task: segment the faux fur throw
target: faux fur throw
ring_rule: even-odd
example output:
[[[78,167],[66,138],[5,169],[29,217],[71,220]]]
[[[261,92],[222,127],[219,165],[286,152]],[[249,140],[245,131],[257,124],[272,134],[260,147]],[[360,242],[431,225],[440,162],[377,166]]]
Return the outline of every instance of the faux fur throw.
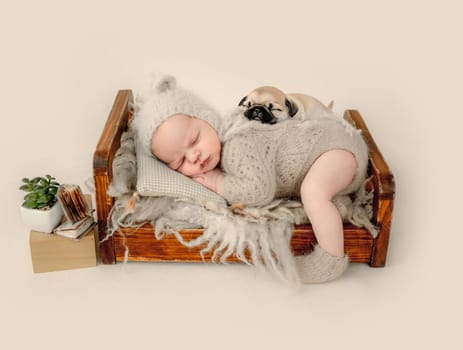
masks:
[[[116,199],[108,220],[109,231],[106,239],[123,227],[136,227],[148,222],[153,225],[156,239],[161,239],[166,235],[173,234],[184,246],[193,247],[205,246],[201,253],[212,252],[212,261],[225,263],[227,258],[233,255],[245,263],[274,272],[285,280],[297,283],[299,278],[290,246],[290,240],[294,225],[308,222],[300,201],[276,199],[264,207],[255,207],[235,208],[217,202],[197,203],[193,199],[166,197],[141,197],[135,191],[137,173],[133,131],[129,130],[123,134],[120,147],[113,162],[113,178],[108,193]],[[369,229],[375,237],[377,233],[376,228],[370,223],[372,193],[366,193],[363,185],[362,191],[357,194],[354,202],[347,196],[337,197],[334,201],[344,220]],[[179,232],[181,229],[196,228],[204,228],[204,233],[195,240],[185,241]],[[249,253],[250,259],[246,259],[245,252]],[[126,260],[129,253],[126,248]]]

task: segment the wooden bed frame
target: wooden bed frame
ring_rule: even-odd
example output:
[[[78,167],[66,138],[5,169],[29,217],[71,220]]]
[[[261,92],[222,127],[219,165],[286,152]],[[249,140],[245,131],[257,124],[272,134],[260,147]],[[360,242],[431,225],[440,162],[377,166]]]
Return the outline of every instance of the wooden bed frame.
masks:
[[[379,235],[375,238],[364,228],[359,228],[349,224],[344,224],[345,240],[345,249],[351,262],[367,263],[372,267],[384,267],[386,262],[395,190],[394,178],[359,112],[355,110],[346,110],[343,117],[361,129],[370,151],[369,162],[369,172],[372,177],[370,184],[374,190],[373,209],[373,223],[379,227]],[[130,106],[133,101],[133,95],[131,90],[119,90],[94,153],[93,166],[99,237],[100,241],[107,235],[107,220],[115,198],[108,195],[108,188],[112,178],[112,163],[116,152],[120,145],[121,134],[125,131],[132,116]],[[179,243],[176,238],[171,235],[167,235],[161,240],[155,239],[153,228],[149,223],[136,229],[124,228],[107,240],[99,244],[100,261],[105,264],[111,264],[124,260],[125,244],[129,249],[128,261],[160,261],[203,262],[199,252],[201,248],[188,248]],[[295,227],[291,241],[291,247],[295,255],[300,255],[311,249],[315,241],[311,225],[299,225]],[[204,230],[181,230],[183,237],[187,240],[197,238]],[[237,258],[231,258],[227,261],[236,262]],[[211,255],[205,255],[206,260],[210,259]]]

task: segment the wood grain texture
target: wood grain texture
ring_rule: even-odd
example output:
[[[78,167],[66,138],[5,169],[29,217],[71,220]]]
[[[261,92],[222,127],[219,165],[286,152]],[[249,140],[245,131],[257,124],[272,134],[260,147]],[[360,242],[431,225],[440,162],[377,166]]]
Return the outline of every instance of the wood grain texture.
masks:
[[[126,248],[129,250],[128,261],[168,261],[191,262],[211,262],[212,253],[208,253],[204,255],[204,260],[199,253],[205,246],[197,248],[188,248],[179,243],[177,239],[172,235],[165,235],[163,239],[159,240],[155,238],[153,229],[150,224],[146,224],[136,229],[128,228],[124,228],[114,235],[114,241],[116,260],[123,261]],[[365,229],[359,228],[349,224],[345,224],[345,249],[352,262],[358,262],[369,263],[373,242],[373,238]],[[300,225],[296,226],[291,239],[291,249],[295,255],[301,255],[310,251],[315,240],[311,225]],[[189,241],[198,237],[203,233],[202,229],[180,230],[185,241]],[[234,257],[229,257],[226,262],[238,262],[239,260]]]
[[[389,199],[384,199],[379,201],[378,217],[380,218],[379,224],[380,230],[378,235],[374,241],[371,259],[370,264],[371,267],[384,267],[386,263],[386,260],[389,242],[393,208],[393,198]]]
[[[374,187],[373,212],[373,220],[379,229],[378,236],[375,238],[371,254],[370,267],[384,267],[386,262],[392,217],[395,192],[395,182],[394,177],[391,171],[364,121],[359,112],[355,110],[347,110],[344,115],[345,119],[349,121],[358,128],[362,130],[362,134],[369,148],[369,171],[372,177],[372,182]]]
[[[122,134],[126,129],[132,115],[131,105],[133,104],[133,95],[131,90],[120,90],[117,95],[104,127],[93,156],[93,171],[95,187],[95,196],[99,237],[100,257],[102,263],[107,264],[115,263],[114,245],[112,238],[104,240],[107,234],[107,219],[113,204],[114,200],[107,192],[112,179],[112,162],[119,147]]]
[[[345,240],[345,249],[352,262],[367,263],[374,267],[385,267],[389,239],[395,190],[395,184],[393,175],[359,112],[355,110],[346,110],[343,117],[361,130],[369,149],[369,174],[371,178],[369,185],[374,192],[373,207],[373,222],[379,227],[379,235],[374,239],[366,229],[355,227],[349,224],[344,224]],[[210,261],[211,254],[206,254],[203,259],[199,253],[201,248],[191,249],[184,246],[172,236],[167,236],[161,240],[156,240],[151,225],[145,225],[139,228],[123,229],[111,238],[100,244],[100,251],[101,261],[106,264],[110,264],[123,260],[126,246],[129,250],[128,261],[171,261],[194,262]],[[106,193],[112,178],[112,162],[116,152],[120,145],[120,139],[132,116],[130,106],[133,100],[132,90],[120,90],[117,95],[94,154],[94,173],[98,222],[100,240],[106,236],[107,226],[107,219],[113,204],[114,199]],[[308,252],[316,241],[310,225],[295,226],[291,242],[291,247],[294,253],[298,255]],[[182,234],[186,240],[198,237],[204,231],[200,230],[183,230]],[[238,261],[231,257],[228,262]]]

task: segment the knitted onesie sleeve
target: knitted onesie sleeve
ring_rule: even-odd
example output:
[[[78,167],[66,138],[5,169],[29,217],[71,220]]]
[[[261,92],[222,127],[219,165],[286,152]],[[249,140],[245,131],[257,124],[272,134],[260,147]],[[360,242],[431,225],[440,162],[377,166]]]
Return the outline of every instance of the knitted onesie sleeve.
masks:
[[[261,142],[256,142],[252,135],[245,134],[236,136],[224,144],[223,148],[221,164],[224,172],[223,193],[226,200],[230,203],[240,203],[251,206],[259,206],[267,204],[274,199],[276,188],[276,180],[274,168],[274,157],[269,154],[273,151],[271,146]]]

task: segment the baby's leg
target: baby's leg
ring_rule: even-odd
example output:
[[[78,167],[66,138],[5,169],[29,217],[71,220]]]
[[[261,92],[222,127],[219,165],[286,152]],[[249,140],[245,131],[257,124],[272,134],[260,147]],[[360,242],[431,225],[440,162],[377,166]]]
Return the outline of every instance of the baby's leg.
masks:
[[[301,188],[301,198],[305,211],[308,216],[311,223],[317,240],[320,247],[333,256],[340,257],[344,256],[344,240],[342,219],[338,210],[332,202],[332,198],[350,184],[354,177],[357,165],[355,158],[352,153],[340,149],[336,149],[322,154],[314,163],[308,172],[303,181]]]

